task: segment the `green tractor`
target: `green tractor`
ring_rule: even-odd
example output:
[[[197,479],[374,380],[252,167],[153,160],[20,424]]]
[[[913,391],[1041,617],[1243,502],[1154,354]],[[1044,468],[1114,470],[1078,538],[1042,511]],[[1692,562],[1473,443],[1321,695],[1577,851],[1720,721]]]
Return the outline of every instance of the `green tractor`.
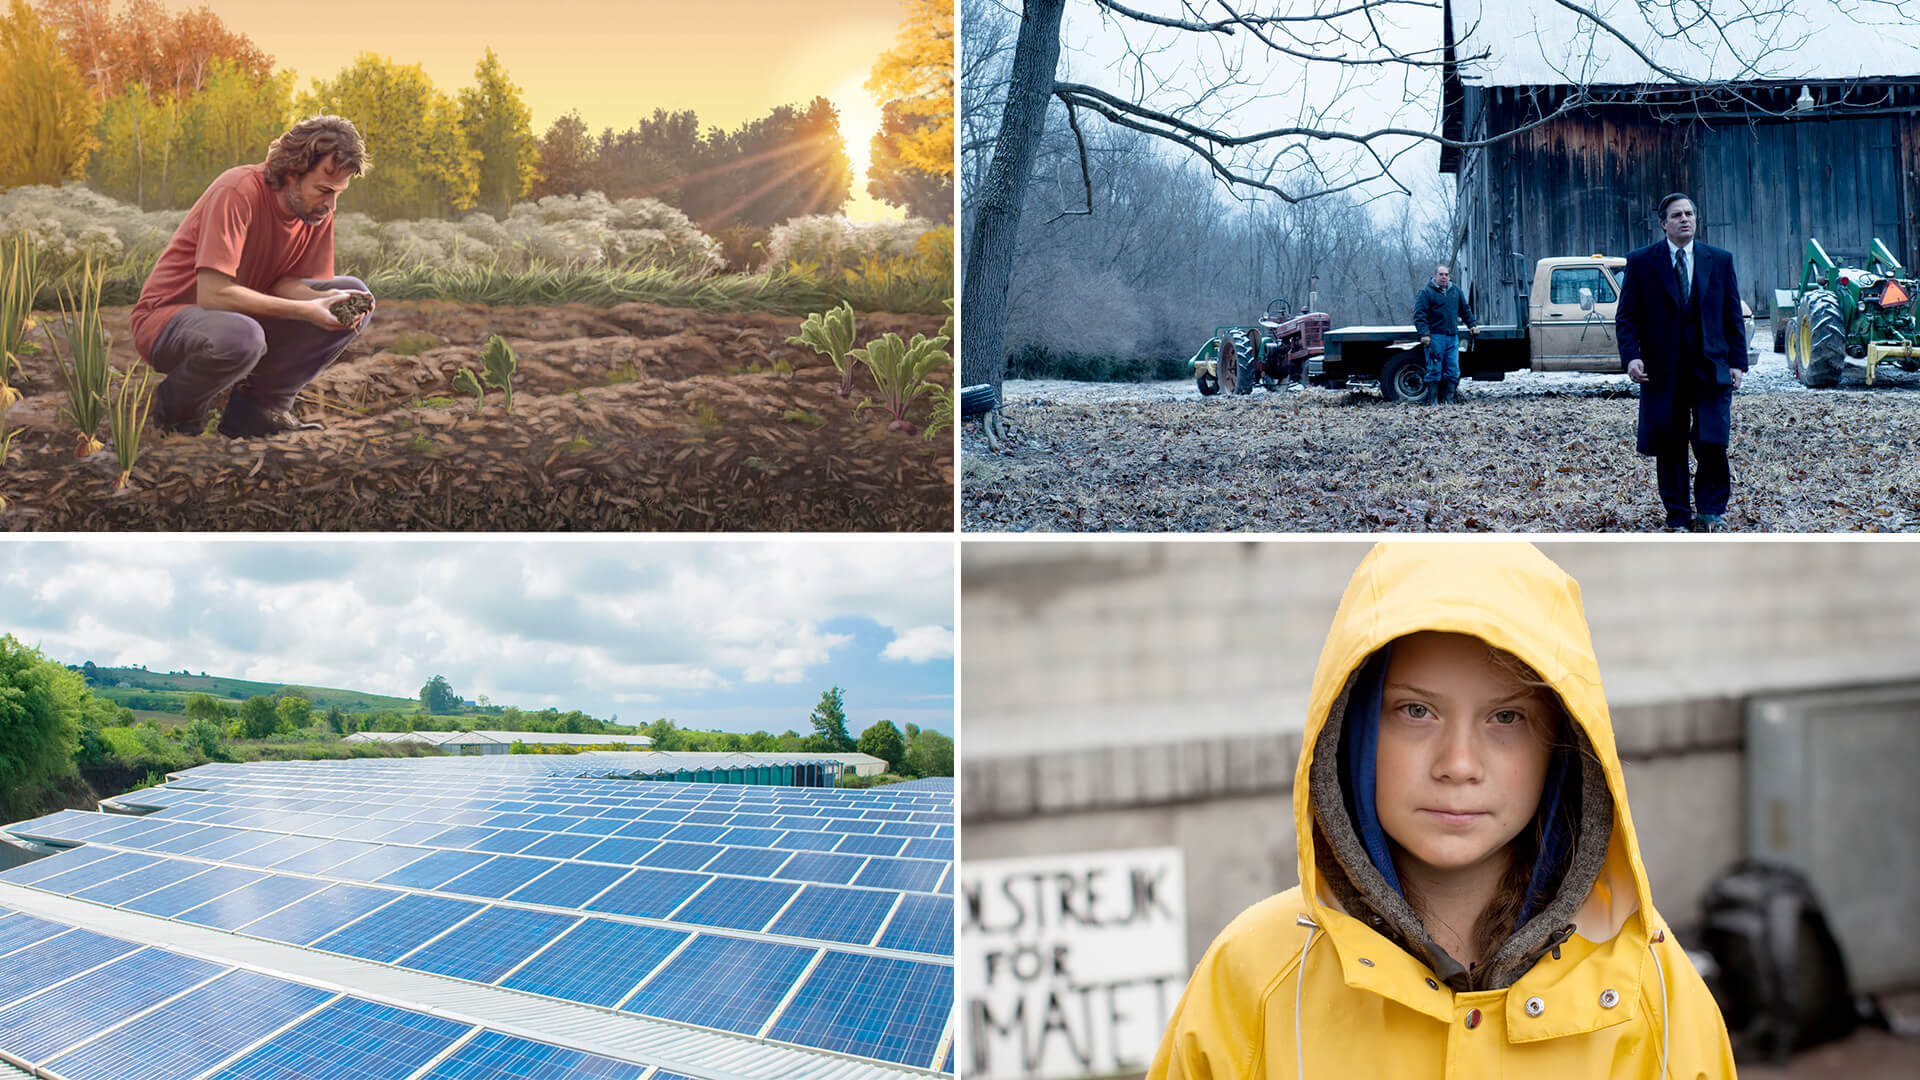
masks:
[[[1803,265],[1803,276],[1785,332],[1785,346],[1790,372],[1809,389],[1839,386],[1848,363],[1864,367],[1867,385],[1872,385],[1878,363],[1891,358],[1904,371],[1920,371],[1920,317],[1916,316],[1915,292],[1920,286],[1878,238],[1872,241],[1866,269],[1838,267],[1816,239],[1809,239]]]

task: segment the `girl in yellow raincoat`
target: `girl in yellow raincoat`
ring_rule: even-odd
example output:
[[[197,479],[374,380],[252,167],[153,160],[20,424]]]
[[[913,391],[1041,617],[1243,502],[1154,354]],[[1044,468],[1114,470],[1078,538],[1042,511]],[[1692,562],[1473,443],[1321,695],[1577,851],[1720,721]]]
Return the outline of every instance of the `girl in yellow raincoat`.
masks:
[[[1637,846],[1606,704],[1576,582],[1530,545],[1405,543],[1376,546],[1357,569],[1340,604],[1316,671],[1293,792],[1301,885],[1249,908],[1221,932],[1192,975],[1148,1077],[1223,1080],[1482,1077],[1722,1078],[1735,1073],[1720,1011],[1655,906]]]

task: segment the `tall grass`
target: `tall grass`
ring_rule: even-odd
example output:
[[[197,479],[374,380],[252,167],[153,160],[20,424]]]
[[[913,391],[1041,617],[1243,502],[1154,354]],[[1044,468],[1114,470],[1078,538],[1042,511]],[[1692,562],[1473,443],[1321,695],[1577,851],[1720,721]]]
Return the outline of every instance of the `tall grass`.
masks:
[[[31,347],[27,337],[33,326],[32,310],[40,285],[36,252],[29,238],[23,233],[15,236],[13,242],[0,249],[0,410],[22,396],[11,384],[15,375],[24,374],[21,358]]]
[[[46,335],[67,393],[63,413],[78,427],[80,438],[74,456],[87,457],[105,447],[95,436],[108,387],[108,337],[101,319],[101,282],[90,263],[84,263],[82,269],[79,290],[62,292],[59,303],[67,339],[66,355],[62,355],[56,338],[48,327]]]
[[[111,393],[107,405],[109,427],[116,457],[121,469],[115,490],[124,490],[128,485],[133,467],[141,451],[140,438],[151,407],[150,371],[142,368],[137,381],[133,371],[121,372],[117,389]]]

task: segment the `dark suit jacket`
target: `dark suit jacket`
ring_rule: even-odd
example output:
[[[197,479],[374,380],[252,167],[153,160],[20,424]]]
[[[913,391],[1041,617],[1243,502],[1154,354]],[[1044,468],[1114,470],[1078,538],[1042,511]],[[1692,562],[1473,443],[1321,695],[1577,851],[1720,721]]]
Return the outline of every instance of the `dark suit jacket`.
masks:
[[[1694,240],[1693,308],[1684,312],[1665,239],[1629,253],[1616,316],[1619,351],[1623,367],[1636,358],[1643,361],[1649,380],[1641,389],[1637,448],[1641,454],[1655,454],[1659,448],[1687,438],[1690,427],[1689,405],[1698,409],[1698,441],[1726,446],[1730,439],[1731,368],[1748,368],[1746,336],[1738,285],[1730,252]],[[1687,346],[1684,319],[1697,313],[1700,345],[1697,354]]]

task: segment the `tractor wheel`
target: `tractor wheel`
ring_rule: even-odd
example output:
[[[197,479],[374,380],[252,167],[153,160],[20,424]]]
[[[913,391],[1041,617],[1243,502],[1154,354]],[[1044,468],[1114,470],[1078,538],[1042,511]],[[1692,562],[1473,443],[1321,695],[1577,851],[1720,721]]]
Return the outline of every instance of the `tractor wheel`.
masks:
[[[1785,341],[1779,350],[1785,353],[1789,373],[1797,382],[1801,377],[1802,364],[1800,354],[1799,318],[1797,314],[1786,319],[1783,337]]]
[[[1426,365],[1423,353],[1415,350],[1405,350],[1388,360],[1381,371],[1380,384],[1384,396],[1388,401],[1426,403],[1436,390],[1427,381],[1425,373]]]
[[[1220,384],[1216,375],[1201,370],[1196,376],[1196,384],[1200,394],[1204,396],[1211,396],[1218,393],[1220,389]]]
[[[1250,394],[1255,384],[1257,359],[1254,350],[1253,335],[1245,329],[1232,329],[1222,343],[1220,383],[1224,387],[1231,387],[1232,392],[1239,395]]]
[[[1776,353],[1785,352],[1791,332],[1789,328],[1792,320],[1790,316],[1786,324],[1776,326],[1773,332],[1772,350]]]
[[[1811,292],[1803,302],[1800,330],[1800,381],[1809,388],[1836,387],[1841,381],[1845,368],[1845,327],[1837,297],[1826,291]]]

